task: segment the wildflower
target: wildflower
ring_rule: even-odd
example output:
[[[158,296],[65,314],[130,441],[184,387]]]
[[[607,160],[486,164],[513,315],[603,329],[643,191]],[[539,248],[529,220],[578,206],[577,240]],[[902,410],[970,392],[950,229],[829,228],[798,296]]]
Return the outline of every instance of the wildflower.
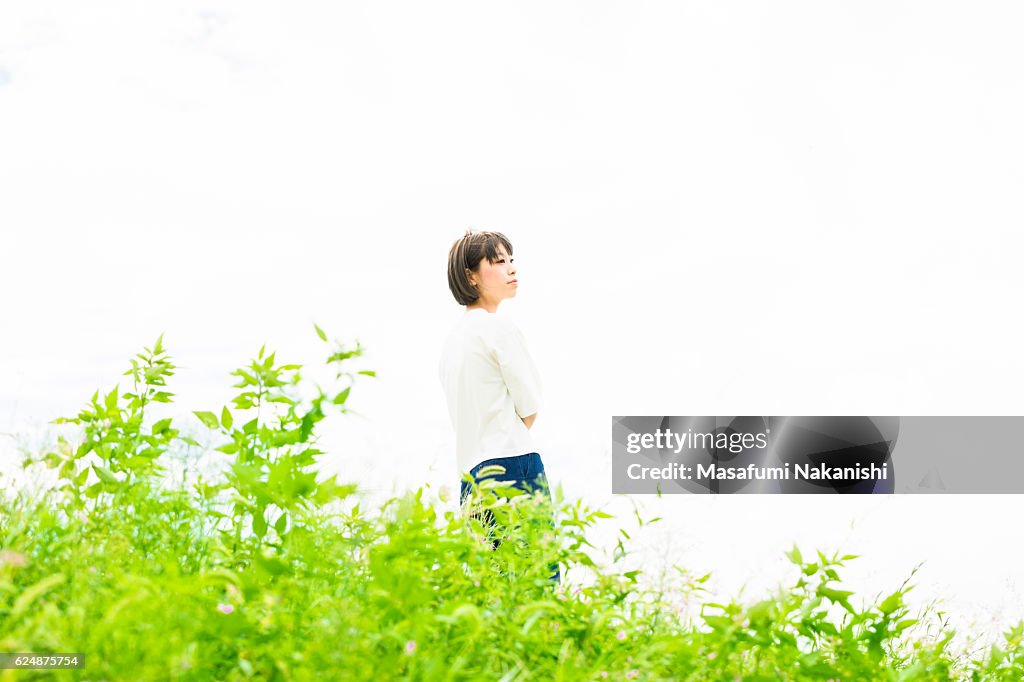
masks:
[[[616,635],[616,637],[619,641],[623,641],[625,640],[627,636],[625,631],[624,630],[620,630]]]
[[[22,554],[12,550],[2,550],[0,553],[0,564],[6,564],[14,566],[23,566],[27,564],[27,558]]]
[[[717,652],[710,652],[708,655],[708,659],[710,660],[714,660],[717,656]]]
[[[414,640],[410,640],[405,644],[404,651],[405,655],[410,655],[414,653],[416,649],[416,643]]]
[[[220,603],[217,606],[217,610],[226,615],[230,614],[234,611],[234,607],[230,604]]]
[[[626,677],[627,679],[631,679],[638,676],[639,674],[639,670],[634,668],[635,669],[632,669],[626,673]]]
[[[608,672],[606,671],[602,671],[600,676],[601,676],[602,679],[607,679],[608,677]]]
[[[480,583],[477,579],[475,582],[474,580],[474,586],[476,587],[480,587]]]

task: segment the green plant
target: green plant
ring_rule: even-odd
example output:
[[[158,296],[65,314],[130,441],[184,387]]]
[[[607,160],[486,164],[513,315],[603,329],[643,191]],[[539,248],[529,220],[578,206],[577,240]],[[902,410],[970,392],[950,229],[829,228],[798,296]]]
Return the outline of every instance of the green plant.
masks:
[[[128,490],[148,477],[161,473],[159,458],[179,435],[171,426],[171,418],[166,418],[152,423],[147,431],[143,422],[152,403],[170,403],[174,395],[166,390],[166,379],[174,374],[175,366],[164,351],[162,334],[153,346],[131,359],[131,368],[123,374],[133,378],[133,391],[122,393],[117,385],[101,398],[98,390],[76,417],[62,417],[54,420],[54,424],[74,424],[82,427],[81,442],[75,447],[64,435],[59,438],[57,448],[43,455],[41,459],[51,468],[56,468],[63,483],[59,488],[66,492],[64,502],[71,511],[85,508],[90,500]]]
[[[304,514],[312,507],[345,497],[355,491],[355,486],[338,484],[335,476],[319,482],[314,468],[317,458],[323,452],[315,447],[315,426],[326,417],[325,408],[334,408],[343,413],[356,375],[375,376],[372,371],[349,372],[343,364],[363,354],[358,341],[353,349],[337,343],[326,364],[336,368],[335,381],[345,380],[326,392],[317,385],[311,398],[305,400],[300,389],[304,388],[298,364],[275,364],[275,352],[265,356],[265,346],[249,364],[231,373],[240,380],[234,387],[242,389],[232,400],[235,413],[225,406],[218,413],[197,410],[195,414],[204,425],[228,438],[228,442],[215,448],[219,452],[234,456],[226,481],[220,485],[203,486],[201,493],[209,499],[227,488],[232,492],[231,528],[225,531],[225,540],[238,547],[249,529],[257,545],[263,544],[270,530],[276,536],[271,545],[278,545],[289,529],[289,515]],[[327,342],[326,333],[314,326],[322,341]]]
[[[57,467],[63,486],[36,495],[0,493],[0,651],[84,652],[87,669],[40,672],[39,679],[228,680],[408,679],[427,680],[1014,680],[1024,679],[1024,623],[1008,630],[1002,643],[972,657],[949,649],[953,632],[940,623],[936,635],[921,635],[922,618],[909,614],[906,582],[876,603],[860,604],[841,584],[841,570],[854,556],[819,553],[807,560],[795,546],[788,554],[796,576],[790,585],[753,602],[706,603],[681,610],[679,603],[703,598],[705,580],[676,566],[675,584],[653,587],[637,568],[627,570],[631,536],[624,527],[607,566],[588,539],[596,524],[617,520],[555,490],[551,501],[492,480],[474,488],[471,506],[494,514],[502,541],[495,550],[484,527],[464,511],[438,508],[424,487],[393,498],[377,509],[363,510],[353,486],[315,478],[317,426],[332,411],[345,412],[357,372],[347,370],[362,348],[337,346],[327,360],[340,384],[325,390],[301,378],[298,365],[279,365],[263,352],[237,373],[239,393],[228,408],[196,414],[224,443],[204,456],[233,458],[226,476],[197,483],[161,479],[159,462],[175,457],[175,443],[197,447],[161,419],[146,429],[146,405],[171,399],[163,382],[172,369],[159,341],[134,367],[135,391],[94,400],[72,423],[84,427],[82,444],[63,436],[56,461],[48,454],[25,465]],[[117,480],[76,480],[83,470],[91,477],[99,463]],[[552,585],[548,568],[553,561],[562,566],[563,584]],[[14,678],[15,671],[0,671],[0,682]]]

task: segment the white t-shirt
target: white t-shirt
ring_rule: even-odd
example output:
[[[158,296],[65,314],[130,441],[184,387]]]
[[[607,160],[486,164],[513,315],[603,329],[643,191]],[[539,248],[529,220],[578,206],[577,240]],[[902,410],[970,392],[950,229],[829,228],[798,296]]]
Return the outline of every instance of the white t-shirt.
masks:
[[[485,459],[516,456],[535,452],[530,432],[520,418],[536,414],[540,408],[541,390],[539,376],[527,348],[525,338],[511,319],[481,308],[467,310],[446,340],[439,363],[440,379],[446,395],[449,413],[456,435],[456,458],[460,473],[466,473]]]

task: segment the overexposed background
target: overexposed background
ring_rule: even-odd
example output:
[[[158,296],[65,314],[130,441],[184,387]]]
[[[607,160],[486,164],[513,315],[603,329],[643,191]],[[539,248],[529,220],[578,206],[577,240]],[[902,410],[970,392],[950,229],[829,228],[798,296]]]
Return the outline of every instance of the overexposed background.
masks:
[[[323,468],[359,482],[377,499],[423,483],[456,487],[452,435],[436,371],[441,343],[461,312],[446,288],[448,246],[468,227],[503,231],[512,239],[519,268],[519,295],[501,307],[522,327],[543,376],[546,402],[534,430],[551,478],[568,495],[628,516],[634,502],[667,520],[638,535],[639,559],[653,574],[669,561],[712,577],[715,593],[757,595],[793,573],[782,552],[792,546],[863,554],[845,573],[860,596],[890,592],[921,562],[915,599],[943,597],[955,624],[993,634],[1024,616],[1019,496],[725,497],[613,498],[609,489],[612,414],[1020,414],[1024,367],[1020,316],[1024,118],[1024,11],[1015,3],[607,3],[317,3],[188,1],[142,4],[8,1],[0,10],[0,284],[5,310],[0,350],[0,481],[17,476],[18,450],[46,441],[48,420],[75,413],[96,388],[110,389],[135,353],[162,333],[179,369],[168,415],[220,407],[232,394],[228,373],[266,344],[283,359],[315,364],[323,355],[310,323],[367,345],[366,365],[380,374],[353,390],[351,405],[361,413],[331,425]]]

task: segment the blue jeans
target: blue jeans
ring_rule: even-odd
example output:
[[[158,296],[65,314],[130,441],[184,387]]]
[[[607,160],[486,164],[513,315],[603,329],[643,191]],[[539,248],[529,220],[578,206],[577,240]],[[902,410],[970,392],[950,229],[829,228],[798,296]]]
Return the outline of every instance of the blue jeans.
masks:
[[[472,468],[469,473],[477,484],[484,480],[494,479],[510,481],[510,486],[529,493],[539,489],[551,502],[551,496],[541,456],[537,452],[512,457],[487,459]],[[500,539],[496,537],[494,531],[496,522],[490,510],[485,510],[477,517],[488,530],[492,545],[496,550],[500,543]],[[471,485],[462,479],[460,485],[460,504],[464,505],[471,492]],[[489,473],[481,477],[478,472],[486,466],[499,465],[505,468],[504,473]],[[555,584],[560,583],[560,569],[556,561],[550,565],[551,573],[550,578]],[[549,525],[554,528],[553,518],[548,520]]]

